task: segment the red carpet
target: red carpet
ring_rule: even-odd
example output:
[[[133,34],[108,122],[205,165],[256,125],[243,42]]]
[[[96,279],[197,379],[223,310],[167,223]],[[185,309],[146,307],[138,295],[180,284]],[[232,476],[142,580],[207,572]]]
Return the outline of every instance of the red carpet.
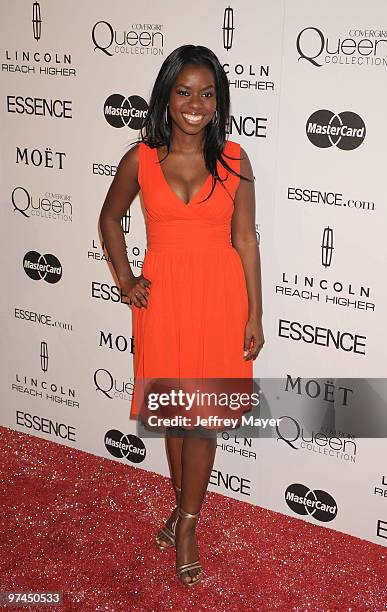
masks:
[[[172,550],[162,553],[153,545],[153,534],[172,506],[173,500],[168,480],[154,474],[11,430],[0,428],[1,490],[0,590],[63,591],[64,607],[24,607],[17,610],[145,611],[203,611],[230,612],[244,610],[387,611],[386,568],[387,551],[384,547],[274,512],[235,501],[214,493],[208,494],[198,527],[199,543],[204,570],[203,581],[191,589],[180,585],[174,575],[174,554]]]

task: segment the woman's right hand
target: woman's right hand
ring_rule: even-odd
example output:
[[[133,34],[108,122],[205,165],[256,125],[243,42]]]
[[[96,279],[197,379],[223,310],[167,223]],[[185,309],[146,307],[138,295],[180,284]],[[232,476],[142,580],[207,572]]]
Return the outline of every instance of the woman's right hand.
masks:
[[[131,279],[121,281],[121,288],[123,292],[131,301],[135,306],[140,308],[148,306],[148,296],[150,292],[149,288],[151,287],[151,281],[147,279],[142,274],[138,277],[134,277]]]

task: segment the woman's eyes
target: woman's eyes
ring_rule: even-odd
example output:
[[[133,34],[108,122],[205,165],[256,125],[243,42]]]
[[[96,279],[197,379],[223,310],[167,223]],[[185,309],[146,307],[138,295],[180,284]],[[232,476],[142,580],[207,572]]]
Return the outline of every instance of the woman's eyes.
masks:
[[[186,90],[177,90],[177,94],[180,95],[189,95],[189,92]],[[212,97],[214,95],[213,92],[205,92],[203,95],[206,97]]]

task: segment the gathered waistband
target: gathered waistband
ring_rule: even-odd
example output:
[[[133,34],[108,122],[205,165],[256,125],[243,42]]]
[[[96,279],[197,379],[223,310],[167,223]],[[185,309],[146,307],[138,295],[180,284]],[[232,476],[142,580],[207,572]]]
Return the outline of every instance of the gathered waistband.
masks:
[[[213,225],[200,223],[196,223],[191,220],[171,223],[153,222],[147,224],[147,239],[148,243],[147,248],[154,251],[159,250],[189,250],[210,251],[233,248],[232,245],[229,224],[221,225]]]

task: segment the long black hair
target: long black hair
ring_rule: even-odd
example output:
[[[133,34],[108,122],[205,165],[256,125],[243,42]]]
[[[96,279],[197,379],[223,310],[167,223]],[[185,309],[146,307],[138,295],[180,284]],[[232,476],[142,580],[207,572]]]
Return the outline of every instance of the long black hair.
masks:
[[[209,67],[214,76],[217,106],[215,116],[215,121],[210,121],[205,127],[205,137],[203,153],[206,167],[213,177],[213,182],[210,196],[215,187],[216,181],[223,183],[217,172],[217,161],[229,172],[245,180],[251,180],[238,173],[230,167],[225,158],[234,159],[223,152],[226,141],[226,126],[230,111],[230,94],[227,76],[216,55],[209,48],[199,45],[186,44],[177,48],[169,54],[162,64],[154,84],[150,98],[148,112],[140,132],[142,141],[152,148],[166,146],[168,155],[171,145],[172,127],[166,111],[172,87],[180,71],[188,64]]]

